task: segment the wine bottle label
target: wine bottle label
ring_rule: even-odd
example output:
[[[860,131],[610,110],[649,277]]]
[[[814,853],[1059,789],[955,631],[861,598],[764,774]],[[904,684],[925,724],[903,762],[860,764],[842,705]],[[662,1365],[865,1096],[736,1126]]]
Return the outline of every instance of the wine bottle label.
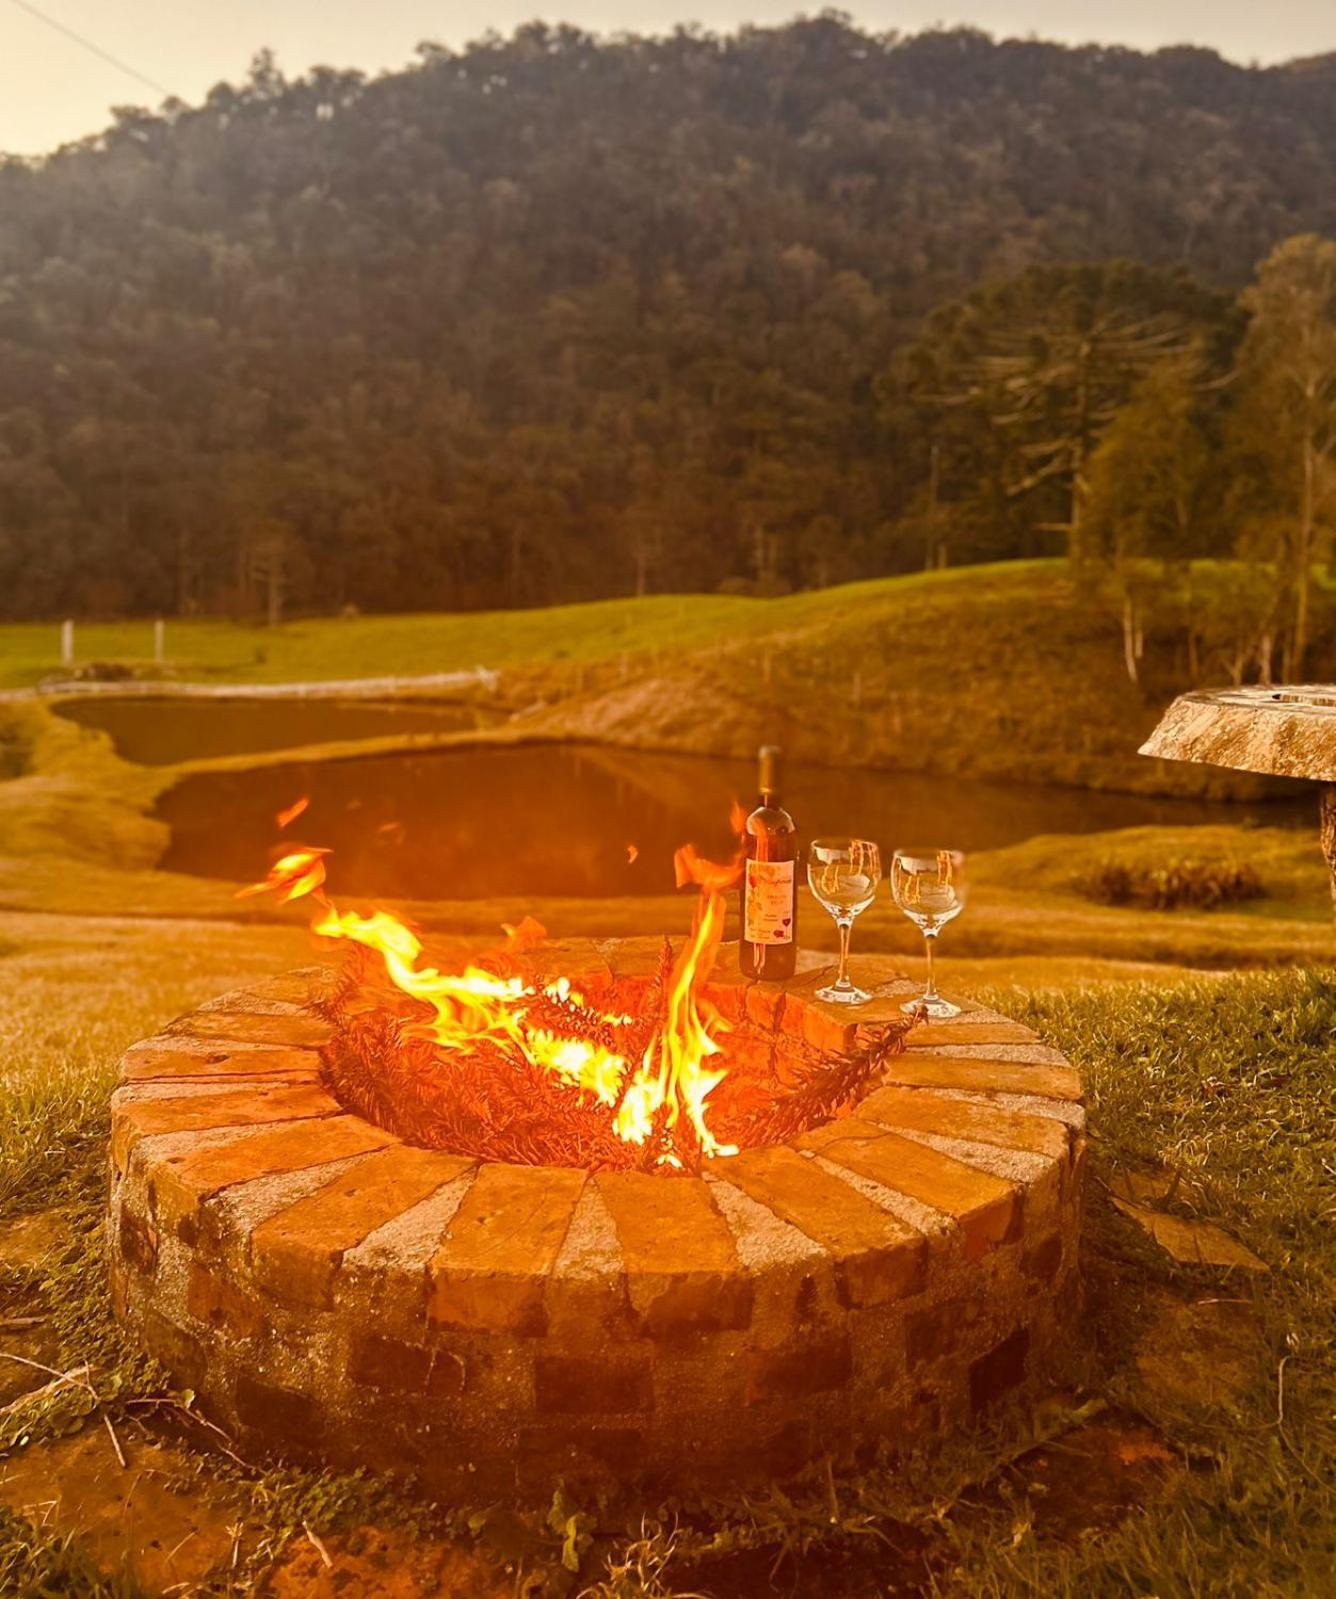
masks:
[[[748,859],[745,870],[745,941],[757,945],[772,945],[792,942],[794,934],[795,885],[795,863],[791,861],[767,861]]]

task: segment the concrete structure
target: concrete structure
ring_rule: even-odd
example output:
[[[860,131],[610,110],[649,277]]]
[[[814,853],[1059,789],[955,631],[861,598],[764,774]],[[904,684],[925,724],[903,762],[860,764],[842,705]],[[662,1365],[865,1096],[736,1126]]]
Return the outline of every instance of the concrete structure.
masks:
[[[1144,755],[1195,762],[1321,783],[1319,810],[1320,842],[1332,876],[1332,896],[1336,905],[1336,685],[1281,685],[1194,692],[1177,697],[1139,753]]]

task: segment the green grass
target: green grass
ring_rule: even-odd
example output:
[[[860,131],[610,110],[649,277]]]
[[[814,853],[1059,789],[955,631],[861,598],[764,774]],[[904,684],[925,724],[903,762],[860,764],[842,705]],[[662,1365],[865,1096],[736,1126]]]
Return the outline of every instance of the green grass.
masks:
[[[1336,972],[1308,971],[1201,980],[1174,988],[1000,996],[1001,1005],[1037,1025],[1085,1068],[1092,1140],[1084,1325],[1058,1372],[1066,1407],[1012,1411],[934,1459],[828,1479],[823,1471],[774,1494],[714,1501],[682,1519],[673,1505],[652,1507],[647,1520],[566,1502],[552,1518],[445,1514],[383,1485],[291,1470],[249,1473],[204,1460],[200,1478],[246,1489],[255,1548],[271,1551],[305,1525],[326,1538],[372,1519],[417,1538],[456,1539],[498,1570],[523,1548],[519,1578],[560,1577],[562,1532],[578,1513],[583,1554],[576,1584],[561,1590],[634,1599],[692,1592],[702,1559],[717,1573],[796,1550],[809,1576],[861,1555],[870,1568],[910,1531],[923,1545],[934,1594],[1112,1599],[1151,1593],[1166,1599],[1304,1599],[1327,1591],[1336,1513],[1336,1377],[1330,1308],[1336,1288],[1330,1173],[1336,1168],[1336,1097],[1327,1050],[1336,1029]],[[280,930],[255,943],[202,927],[177,931],[169,975],[152,931],[117,928],[117,943],[56,919],[43,936],[0,923],[8,1016],[0,1054],[9,1063],[0,1087],[0,1218],[59,1203],[80,1242],[49,1267],[33,1290],[55,1326],[59,1365],[94,1357],[110,1414],[123,1423],[128,1401],[160,1391],[161,1376],[126,1349],[106,1309],[99,1241],[107,1093],[120,1048],[204,994],[294,958]],[[1044,1532],[1043,1501],[1022,1456],[1027,1440],[1075,1422],[1092,1399],[1150,1423],[1185,1469],[1173,1473],[1165,1491],[1113,1527],[1074,1541]],[[1135,1358],[1157,1304],[1245,1299],[1255,1323],[1254,1377],[1220,1405],[1168,1400],[1148,1387]],[[1213,1218],[1269,1263],[1266,1278],[1175,1265],[1109,1203],[1107,1184],[1153,1163],[1182,1173],[1177,1209]],[[104,1580],[54,1528],[40,1534],[11,1516],[0,1519],[0,1591],[93,1597],[131,1591]],[[1277,1372],[1285,1361],[1284,1424],[1278,1423]]]
[[[211,620],[172,620],[167,623],[167,655],[182,678],[243,683],[267,683],[429,673],[570,661],[598,661],[628,653],[691,651],[728,640],[841,617],[852,607],[887,606],[920,591],[985,590],[999,581],[1007,585],[1061,569],[1058,562],[1037,560],[875,580],[769,600],[715,595],[661,595],[519,611],[376,616],[292,621],[273,629]],[[0,688],[28,686],[60,671],[58,623],[0,625]],[[144,621],[76,625],[76,663],[112,660],[146,665],[152,658],[153,623]]]

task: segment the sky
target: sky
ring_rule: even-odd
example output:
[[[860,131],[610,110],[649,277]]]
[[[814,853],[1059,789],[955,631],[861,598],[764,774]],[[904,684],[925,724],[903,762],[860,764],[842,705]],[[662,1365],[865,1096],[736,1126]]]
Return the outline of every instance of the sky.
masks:
[[[662,32],[688,20],[722,32],[744,23],[773,24],[822,9],[823,0],[584,0],[274,0],[0,0],[0,151],[36,155],[105,127],[112,105],[157,105],[165,91],[195,103],[219,80],[239,81],[257,49],[271,47],[289,76],[319,64],[376,72],[409,64],[421,40],[460,46],[491,28],[504,33],[535,16],[573,22],[596,33]],[[868,29],[912,32],[936,24],[968,23],[1004,37],[1033,35],[1071,43],[1106,42],[1148,49],[1185,42],[1210,46],[1233,61],[1269,63],[1336,50],[1336,0],[1109,0],[1097,7],[1081,0],[846,0],[841,7]],[[34,11],[78,34],[121,63],[104,60],[39,18]],[[121,67],[152,81],[151,88]]]

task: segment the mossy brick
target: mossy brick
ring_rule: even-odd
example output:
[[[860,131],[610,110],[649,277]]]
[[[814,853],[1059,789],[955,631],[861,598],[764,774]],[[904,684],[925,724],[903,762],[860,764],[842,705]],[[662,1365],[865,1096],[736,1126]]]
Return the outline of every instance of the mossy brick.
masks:
[[[941,1045],[979,1045],[1039,1044],[1039,1036],[1027,1025],[1003,1018],[980,1020],[965,1016],[957,1019],[937,1020],[930,1019],[917,1022],[906,1036],[906,1049],[930,1051]]]
[[[1022,1269],[1027,1276],[1044,1285],[1051,1283],[1061,1267],[1063,1256],[1063,1241],[1060,1233],[1054,1233],[1026,1249],[1022,1259]]]
[[[994,1403],[1010,1390],[1020,1385],[1025,1380],[1030,1341],[1029,1329],[1020,1326],[984,1355],[972,1362],[969,1371],[970,1408],[977,1414]]]
[[[324,1427],[323,1407],[315,1397],[264,1381],[244,1370],[237,1377],[234,1404],[236,1417],[242,1426],[270,1441],[305,1452],[318,1441]]]
[[[750,1325],[753,1286],[740,1261],[730,1228],[716,1209],[703,1182],[641,1173],[600,1173],[594,1178],[616,1229],[626,1265],[632,1307],[648,1337],[669,1340]]]
[[[651,1363],[648,1354],[620,1354],[594,1357],[576,1357],[542,1354],[536,1358],[534,1368],[536,1403],[540,1414],[602,1415],[611,1416],[650,1412],[655,1405]]]
[[[260,1332],[266,1324],[263,1303],[232,1279],[194,1260],[190,1267],[187,1285],[187,1310],[194,1319],[217,1331],[224,1331],[235,1337],[251,1337]]]
[[[927,1241],[921,1234],[822,1167],[784,1146],[749,1151],[720,1164],[718,1175],[823,1246],[834,1259],[841,1296],[846,1303],[861,1305],[884,1303],[918,1291],[926,1278]]]
[[[151,1307],[145,1315],[142,1327],[143,1342],[157,1360],[183,1387],[198,1388],[204,1383],[212,1365],[204,1343],[196,1334],[183,1328]]]
[[[861,1118],[848,1118],[805,1133],[797,1143],[849,1170],[951,1216],[960,1226],[966,1256],[976,1260],[1014,1235],[1020,1219],[1021,1191],[1013,1184]]]
[[[326,1091],[315,1085],[268,1084],[233,1088],[215,1093],[202,1093],[177,1098],[159,1097],[113,1103],[111,1115],[111,1156],[117,1171],[126,1172],[133,1147],[143,1138],[157,1134],[194,1131],[237,1126],[255,1126],[341,1114],[341,1107]]]
[[[841,1331],[802,1341],[777,1349],[754,1350],[749,1357],[747,1399],[750,1404],[772,1399],[796,1399],[846,1387],[852,1375],[852,1355],[848,1333]]]
[[[884,1083],[915,1087],[932,1087],[974,1092],[1029,1094],[1042,1098],[1079,1102],[1083,1094],[1079,1073],[1070,1066],[1041,1066],[944,1056],[933,1052],[908,1050],[889,1061],[882,1075]]]
[[[1032,1116],[966,1099],[941,1096],[928,1089],[892,1086],[875,1091],[860,1103],[858,1111],[860,1118],[898,1129],[927,1132],[1045,1156],[1063,1165],[1069,1157],[1070,1136],[1066,1124],[1049,1117]]]
[[[379,1333],[354,1333],[350,1348],[348,1373],[352,1382],[388,1393],[419,1395],[434,1399],[458,1397],[464,1390],[465,1370],[463,1359],[453,1351],[402,1341]]]
[[[527,1335],[540,1335],[545,1325],[543,1302],[546,1281],[561,1248],[586,1179],[585,1172],[564,1168],[483,1165],[450,1222],[429,1267],[428,1316],[440,1323]]]
[[[156,1268],[158,1249],[158,1231],[148,1220],[123,1205],[119,1214],[116,1246],[118,1255],[125,1263],[144,1276],[151,1276]]]
[[[274,1045],[232,1049],[221,1043],[214,1049],[185,1041],[159,1038],[132,1047],[121,1060],[119,1076],[122,1083],[183,1079],[194,1080],[265,1080],[318,1081],[320,1071],[319,1055],[313,1050]]]
[[[283,1302],[314,1307],[328,1306],[332,1301],[335,1274],[344,1255],[378,1229],[448,1183],[466,1174],[476,1163],[466,1158],[400,1145],[393,1145],[369,1154],[321,1188],[261,1222],[250,1236],[251,1268],[257,1282]]]
[[[221,1144],[206,1143],[174,1153],[152,1162],[147,1173],[152,1215],[160,1229],[175,1232],[182,1221],[191,1218],[199,1205],[214,1195],[239,1184],[282,1173],[304,1169],[398,1143],[397,1139],[353,1115],[341,1115],[287,1123]]]
[[[172,1036],[263,1044],[267,1043],[295,1047],[320,1048],[330,1040],[333,1029],[330,1023],[312,1011],[276,1014],[223,1010],[213,1012],[198,1010],[171,1023],[165,1031]]]

